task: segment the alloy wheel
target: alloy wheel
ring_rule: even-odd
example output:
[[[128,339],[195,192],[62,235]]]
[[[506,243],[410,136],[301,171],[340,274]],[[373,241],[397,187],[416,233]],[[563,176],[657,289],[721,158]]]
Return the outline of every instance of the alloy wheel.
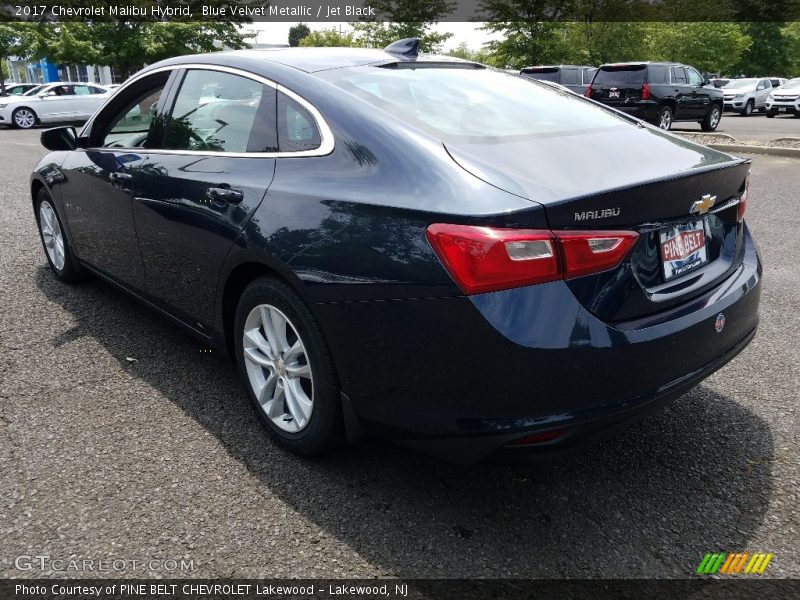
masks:
[[[719,108],[713,108],[709,117],[709,125],[712,130],[716,128],[719,123],[720,119],[720,113],[721,115]]]
[[[64,270],[65,260],[65,250],[63,234],[58,219],[52,206],[47,200],[41,202],[39,209],[39,224],[41,233],[48,256],[55,269],[59,271]]]
[[[18,127],[26,129],[31,128],[35,125],[36,119],[34,113],[28,109],[24,108],[20,108],[15,111],[13,117],[15,123]]]
[[[672,118],[671,114],[669,110],[663,110],[660,116],[660,120],[659,127],[664,130],[669,130],[671,126]]]
[[[288,433],[296,433],[308,426],[314,407],[314,393],[312,371],[305,345],[293,323],[280,309],[268,304],[260,304],[251,310],[244,324],[243,346],[246,371],[250,385],[260,407],[276,427]]]

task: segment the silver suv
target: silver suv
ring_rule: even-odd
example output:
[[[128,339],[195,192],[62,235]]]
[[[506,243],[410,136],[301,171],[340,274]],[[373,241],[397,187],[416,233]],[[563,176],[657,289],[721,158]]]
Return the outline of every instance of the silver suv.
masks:
[[[723,94],[724,109],[738,112],[743,116],[748,116],[757,109],[763,112],[766,110],[767,97],[772,90],[772,84],[768,78],[748,78],[744,79],[734,79],[730,81],[722,88]]]
[[[786,82],[780,87],[773,90],[768,96],[766,106],[766,115],[769,119],[779,114],[794,114],[795,118],[800,118],[800,78],[795,78]]]

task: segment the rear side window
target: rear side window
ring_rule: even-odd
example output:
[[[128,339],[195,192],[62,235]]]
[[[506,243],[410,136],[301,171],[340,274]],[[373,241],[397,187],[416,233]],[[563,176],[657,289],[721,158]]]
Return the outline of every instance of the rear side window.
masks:
[[[321,144],[321,136],[314,119],[310,113],[296,101],[282,92],[279,92],[277,104],[278,122],[278,147],[281,152],[292,152],[312,150],[319,148]]]
[[[587,68],[589,69],[584,69],[583,74],[583,84],[590,84],[592,81],[597,69],[593,68]]]
[[[667,84],[670,82],[669,75],[669,69],[664,65],[648,65],[648,82],[651,84]]]
[[[165,148],[195,151],[230,152],[237,153],[273,151],[277,145],[275,127],[275,89],[248,78],[228,73],[196,69],[187,71],[175,100],[170,116],[165,137]]]
[[[684,67],[671,67],[671,73],[672,83],[679,85],[683,84],[684,85],[688,83],[686,73]]]
[[[582,83],[581,78],[580,69],[566,68],[561,70],[561,79],[560,83],[564,85],[574,85]]]
[[[644,65],[626,65],[622,66],[614,65],[608,65],[600,68],[595,76],[594,85],[605,86],[617,86],[636,85],[640,86],[644,83],[646,70]]]

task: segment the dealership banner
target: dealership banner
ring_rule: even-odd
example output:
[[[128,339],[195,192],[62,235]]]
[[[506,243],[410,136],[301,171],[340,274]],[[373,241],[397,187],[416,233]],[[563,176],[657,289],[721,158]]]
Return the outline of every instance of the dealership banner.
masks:
[[[800,0],[459,0],[440,0],[433,2],[405,0],[247,0],[80,0],[23,0],[15,2],[0,2],[0,21],[188,21],[283,22],[401,21],[405,22],[428,21],[432,6],[436,5],[437,21],[488,21],[641,22],[667,21],[672,22],[782,22],[800,20]]]
[[[398,579],[350,580],[341,579],[325,580],[290,579],[286,580],[182,580],[90,579],[78,578],[70,580],[32,579],[14,579],[0,580],[0,598],[23,600],[109,600],[156,599],[160,600],[233,599],[239,600],[300,599],[317,600],[382,598],[391,600],[454,599],[465,600],[490,598],[522,600],[538,598],[575,600],[677,598],[726,599],[798,598],[800,594],[800,580],[755,579],[723,580],[715,579],[629,580],[490,580],[402,580]]]

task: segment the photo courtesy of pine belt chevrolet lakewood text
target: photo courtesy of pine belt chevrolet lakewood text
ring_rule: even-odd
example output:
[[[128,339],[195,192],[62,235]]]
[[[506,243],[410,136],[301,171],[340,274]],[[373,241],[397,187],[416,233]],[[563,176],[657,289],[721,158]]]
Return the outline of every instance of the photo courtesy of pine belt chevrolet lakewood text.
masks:
[[[610,435],[680,395],[734,358],[755,336],[762,267],[745,220],[750,162],[685,140],[596,101],[544,83],[455,58],[417,54],[417,39],[395,42],[385,49],[317,48],[229,51],[170,59],[145,68],[112,93],[79,132],[66,126],[41,133],[48,153],[34,169],[30,186],[33,210],[50,267],[57,278],[71,284],[90,274],[110,282],[233,357],[256,413],[278,443],[302,455],[321,454],[365,435],[379,436],[457,462],[543,458]]]

